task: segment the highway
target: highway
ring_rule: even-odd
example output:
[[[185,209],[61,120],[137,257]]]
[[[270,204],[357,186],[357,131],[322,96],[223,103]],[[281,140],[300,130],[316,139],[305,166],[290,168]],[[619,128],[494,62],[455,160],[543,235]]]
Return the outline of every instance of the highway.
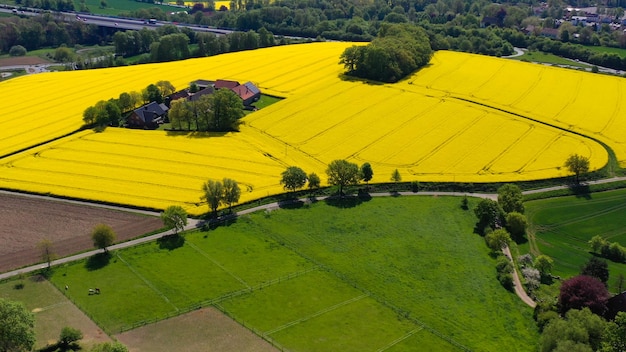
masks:
[[[86,14],[75,12],[67,12],[45,11],[40,9],[30,8],[23,8],[13,7],[9,5],[0,4],[0,12],[9,13],[13,13],[20,16],[38,16],[48,12],[54,16],[59,16],[63,17],[65,21],[82,21],[87,24],[91,24],[103,27],[117,28],[129,30],[140,30],[143,28],[153,29],[166,25],[173,25],[179,28],[188,28],[195,32],[200,32],[213,33],[217,35],[224,35],[233,32],[232,30],[215,28],[216,27],[201,26],[189,24],[179,24],[174,22],[164,21],[156,21],[156,23],[149,23],[142,19],[137,19],[105,16],[90,14]]]

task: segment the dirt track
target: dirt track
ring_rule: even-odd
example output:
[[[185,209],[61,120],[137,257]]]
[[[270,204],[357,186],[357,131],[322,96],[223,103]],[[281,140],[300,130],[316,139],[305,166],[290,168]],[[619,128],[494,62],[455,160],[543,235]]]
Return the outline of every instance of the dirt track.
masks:
[[[126,241],[162,227],[162,221],[158,218],[91,206],[72,204],[60,201],[32,198],[25,196],[0,193],[0,272],[4,272],[42,261],[41,253],[37,245],[42,239],[46,238],[53,242],[53,252],[60,257],[65,256],[93,248],[93,243],[90,237],[90,233],[94,226],[101,223],[111,226],[116,233],[118,242]]]

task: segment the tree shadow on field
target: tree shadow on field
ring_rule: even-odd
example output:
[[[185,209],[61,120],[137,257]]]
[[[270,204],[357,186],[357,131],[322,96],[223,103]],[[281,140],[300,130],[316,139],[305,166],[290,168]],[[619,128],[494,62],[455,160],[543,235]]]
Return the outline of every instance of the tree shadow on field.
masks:
[[[87,270],[92,271],[100,269],[106,266],[110,263],[111,256],[110,253],[106,252],[104,253],[98,253],[90,257],[89,258],[85,264],[85,266]]]
[[[592,198],[589,185],[583,184],[572,184],[574,185],[570,185],[570,189],[577,198],[583,198],[588,200]]]
[[[343,197],[335,196],[324,199],[327,205],[339,208],[352,208],[357,206],[372,199],[371,195],[367,193],[360,193],[356,196],[341,196]]]
[[[158,243],[160,249],[175,250],[173,249],[179,248],[183,246],[185,242],[185,237],[179,234],[170,234],[157,239],[157,243]]]
[[[280,209],[299,209],[303,207],[305,203],[303,201],[295,199],[291,199],[289,200],[280,201],[279,200],[278,205]]]

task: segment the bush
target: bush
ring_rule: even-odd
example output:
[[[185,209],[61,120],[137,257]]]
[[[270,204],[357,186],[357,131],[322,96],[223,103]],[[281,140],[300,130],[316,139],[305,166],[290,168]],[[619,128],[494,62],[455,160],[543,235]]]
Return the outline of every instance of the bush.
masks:
[[[76,342],[83,338],[83,335],[81,331],[77,329],[70,327],[64,327],[61,332],[59,339],[59,345],[60,345],[66,348],[71,344]]]
[[[502,255],[497,257],[496,268],[499,274],[500,273],[511,273],[513,270],[513,266],[509,259],[505,256]]]
[[[20,45],[14,45],[16,46],[12,46],[9,51],[9,55],[14,57],[21,56],[25,56],[27,52],[26,48]]]
[[[498,280],[502,286],[506,288],[508,290],[512,290],[514,286],[513,283],[513,276],[509,273],[501,273],[499,274],[498,275]]]
[[[414,193],[419,191],[419,183],[418,181],[415,181],[411,182],[411,191],[414,192]]]
[[[523,267],[531,266],[533,262],[533,260],[532,255],[528,253],[529,254],[526,254],[519,256],[517,260],[519,264]]]

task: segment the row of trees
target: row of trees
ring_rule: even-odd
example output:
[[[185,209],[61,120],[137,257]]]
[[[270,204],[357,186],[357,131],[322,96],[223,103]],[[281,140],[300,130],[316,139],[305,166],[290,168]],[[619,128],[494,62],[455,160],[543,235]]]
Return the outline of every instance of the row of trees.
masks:
[[[124,56],[133,56],[141,54],[147,54],[140,62],[160,62],[184,59],[191,57],[199,57],[210,56],[228,52],[254,49],[276,45],[275,36],[264,28],[260,28],[257,32],[250,30],[246,32],[234,32],[220,36],[210,33],[203,32],[197,33],[186,27],[181,29],[172,25],[164,25],[155,30],[144,28],[138,31],[116,31],[112,38],[116,54]],[[190,49],[193,44],[195,49]]]
[[[610,242],[600,235],[596,235],[590,239],[589,244],[591,248],[592,252],[596,253],[600,255],[613,261],[622,263],[626,261],[626,248],[617,242]]]
[[[238,202],[241,194],[241,190],[238,184],[235,180],[229,178],[225,178],[221,181],[217,180],[209,180],[203,184],[202,188],[203,194],[201,198],[206,201],[214,216],[217,216],[217,210],[222,204],[227,205],[231,209],[232,205]]]

